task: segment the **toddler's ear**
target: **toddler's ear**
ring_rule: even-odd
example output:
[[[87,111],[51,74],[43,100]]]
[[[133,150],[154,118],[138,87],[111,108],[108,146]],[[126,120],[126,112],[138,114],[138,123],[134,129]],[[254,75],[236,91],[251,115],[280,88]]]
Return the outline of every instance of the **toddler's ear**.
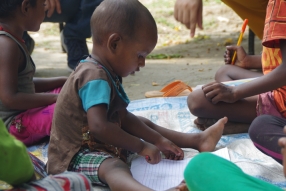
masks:
[[[110,35],[107,42],[107,46],[109,50],[113,53],[115,53],[117,49],[118,45],[121,40],[121,38],[119,34],[115,33],[114,33]]]
[[[21,9],[24,14],[27,13],[28,9],[29,7],[30,9],[30,1],[28,0],[23,0],[22,4],[21,5]]]

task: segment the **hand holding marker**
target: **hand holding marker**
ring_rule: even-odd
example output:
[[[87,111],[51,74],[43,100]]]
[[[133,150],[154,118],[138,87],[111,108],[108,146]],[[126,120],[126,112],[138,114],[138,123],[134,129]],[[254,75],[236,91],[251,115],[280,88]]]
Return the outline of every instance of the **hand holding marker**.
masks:
[[[245,19],[243,23],[239,38],[238,39],[237,45],[238,47],[241,43],[245,30],[246,27],[248,23],[248,19]],[[236,53],[237,55],[236,50],[233,55],[231,64],[234,65],[234,64],[236,60]]]

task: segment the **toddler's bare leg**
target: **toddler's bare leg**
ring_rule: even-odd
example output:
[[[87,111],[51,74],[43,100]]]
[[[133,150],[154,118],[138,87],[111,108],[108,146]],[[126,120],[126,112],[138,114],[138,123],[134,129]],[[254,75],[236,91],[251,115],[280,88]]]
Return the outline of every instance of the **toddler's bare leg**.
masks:
[[[119,159],[115,158],[110,158],[105,160],[100,164],[99,171],[98,170],[100,180],[108,185],[112,191],[119,191],[134,190],[147,191],[151,191],[151,189],[146,187],[138,182],[133,178],[129,168],[124,162]],[[186,185],[183,181],[181,184],[174,188],[168,190],[173,191],[184,191],[188,189],[186,189]]]
[[[191,148],[196,149],[200,151],[213,151],[217,143],[221,137],[223,132],[224,126],[227,121],[227,118],[223,118],[217,121],[214,125],[210,127],[206,130],[200,133],[185,133],[179,132],[164,128],[153,123],[149,120],[145,118],[141,117],[139,117],[140,120],[153,129],[158,132],[166,138],[168,139],[178,146],[182,148]]]
[[[98,170],[100,180],[105,183],[109,185],[110,189],[113,191],[117,191],[136,190],[149,191],[152,189],[147,188],[138,182],[133,178],[129,168],[124,162],[119,159],[115,158],[110,158],[112,159],[107,159],[103,161],[99,168],[99,172]]]

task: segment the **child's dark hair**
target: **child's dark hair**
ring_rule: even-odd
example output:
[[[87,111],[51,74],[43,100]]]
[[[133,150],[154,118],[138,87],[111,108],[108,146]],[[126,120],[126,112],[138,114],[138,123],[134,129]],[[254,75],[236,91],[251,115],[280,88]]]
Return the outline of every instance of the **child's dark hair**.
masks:
[[[0,18],[7,18],[11,16],[14,11],[15,11],[18,6],[22,6],[21,5],[23,1],[24,0],[0,0]],[[31,5],[31,6],[35,6],[37,0],[29,0],[29,1]]]
[[[96,9],[93,14],[91,20],[91,27],[93,38],[96,43],[101,44],[104,35],[110,32],[116,32],[122,35],[129,36],[127,37],[133,38],[137,31],[141,27],[141,21],[147,21],[149,26],[157,30],[156,24],[154,19],[148,9],[141,4],[138,0],[104,0]]]

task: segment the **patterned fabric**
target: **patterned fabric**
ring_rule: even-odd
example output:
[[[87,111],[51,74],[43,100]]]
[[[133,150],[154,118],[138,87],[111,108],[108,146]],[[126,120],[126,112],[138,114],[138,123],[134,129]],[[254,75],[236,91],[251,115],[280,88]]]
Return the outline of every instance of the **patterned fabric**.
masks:
[[[114,157],[120,158],[122,161],[126,163],[127,161],[127,159],[131,153],[132,152],[125,150],[127,149],[120,148],[110,144],[106,144],[98,140],[93,136],[91,135],[89,131],[89,127],[86,127],[82,128],[83,137],[82,146],[83,147],[89,148],[89,149],[91,152],[96,151],[100,151],[108,153]],[[120,124],[114,124],[118,126],[118,128],[122,128]]]
[[[263,43],[262,41],[263,46],[265,46],[269,48],[279,48],[279,40],[282,39],[286,39],[285,30],[286,32],[286,1],[282,0],[269,0],[266,14],[264,30]]]
[[[273,94],[275,93],[272,91],[269,92],[263,93],[258,95],[257,107],[256,108],[257,116],[264,115],[270,115],[279,117],[283,117],[279,111],[278,110],[275,103]]]
[[[82,148],[73,158],[69,166],[68,170],[71,171],[78,172],[82,173],[87,176],[92,183],[103,186],[107,186],[106,184],[102,183],[99,179],[98,174],[98,170],[100,165],[105,159],[109,158],[113,158],[112,156],[104,152],[92,152],[88,149],[86,148]]]
[[[265,20],[264,35],[262,45],[263,43],[262,61],[263,71],[264,75],[268,74],[282,63],[282,57],[281,52],[279,46],[279,41],[282,39],[286,39],[286,33],[285,35],[286,27],[286,1],[280,0],[269,0],[267,8],[267,12]],[[286,97],[286,86],[277,89],[273,91],[273,95],[275,103],[279,112],[281,113],[284,118],[286,118],[286,107],[285,103]]]
[[[32,153],[28,152],[28,153],[33,165],[35,173],[37,179],[41,179],[47,177],[48,175],[45,169],[46,166],[45,163],[38,158],[34,155]]]
[[[88,191],[92,190],[92,186],[88,178],[82,174],[71,172],[66,172],[61,174],[53,176],[49,176],[43,179],[36,181],[31,182],[27,184],[24,184],[18,187],[13,188],[11,191]]]
[[[271,48],[263,47],[262,54],[262,64],[263,74],[265,75],[267,74],[277,67],[282,63],[282,57],[281,53],[280,48]]]

